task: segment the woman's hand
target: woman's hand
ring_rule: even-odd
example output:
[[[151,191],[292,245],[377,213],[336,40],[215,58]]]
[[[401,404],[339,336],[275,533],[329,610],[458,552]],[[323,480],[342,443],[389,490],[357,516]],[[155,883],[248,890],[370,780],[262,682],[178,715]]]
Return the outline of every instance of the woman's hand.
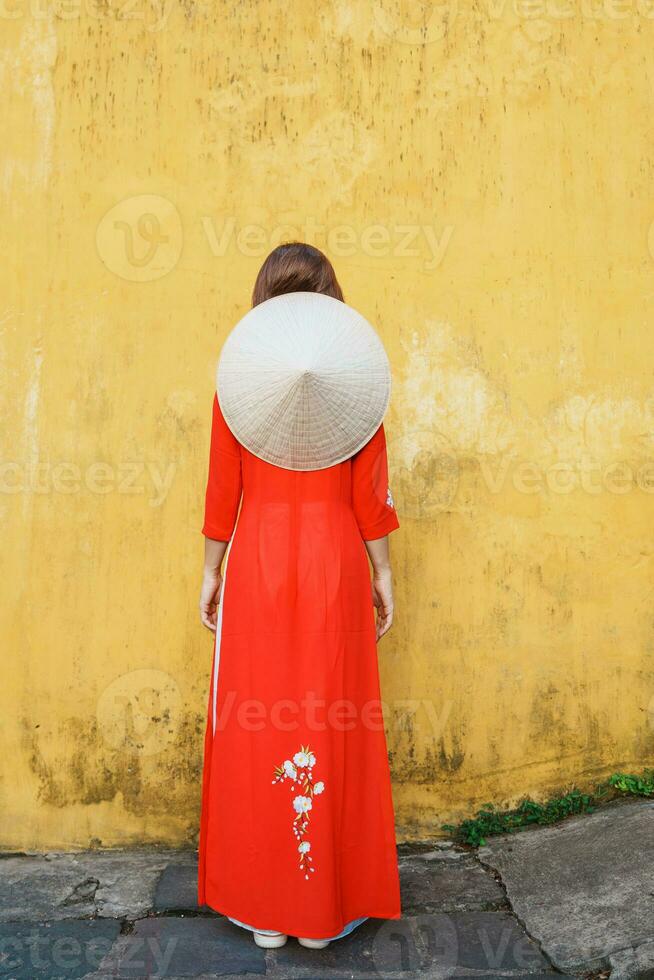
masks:
[[[217,611],[222,585],[222,577],[219,571],[215,570],[205,570],[202,584],[200,600],[199,604],[201,620],[204,626],[215,632],[217,621]]]
[[[217,610],[223,581],[220,571],[227,547],[227,542],[205,537],[205,553],[204,570],[199,607],[201,620],[204,626],[215,632],[217,620]]]
[[[388,534],[380,538],[364,541],[373,568],[372,583],[372,599],[377,612],[376,621],[376,637],[377,641],[390,630],[393,620],[393,607],[392,574],[389,553],[389,547]]]
[[[373,603],[376,608],[376,637],[377,641],[390,630],[393,620],[393,608],[392,574],[390,566],[378,570],[374,569],[372,580],[372,591]]]

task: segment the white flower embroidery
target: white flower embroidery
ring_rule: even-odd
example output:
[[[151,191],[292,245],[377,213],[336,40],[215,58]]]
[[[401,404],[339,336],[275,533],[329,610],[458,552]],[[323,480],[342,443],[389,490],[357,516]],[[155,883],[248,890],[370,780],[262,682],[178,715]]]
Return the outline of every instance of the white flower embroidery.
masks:
[[[313,807],[313,797],[324,792],[325,786],[323,781],[313,782],[313,768],[316,764],[316,758],[309,748],[303,746],[293,757],[293,763],[289,758],[274,770],[273,784],[289,780],[292,790],[299,785],[302,793],[293,797],[293,808],[296,813],[292,826],[293,834],[298,842],[298,851],[300,855],[299,866],[307,881],[315,870],[312,865],[312,858],[309,854],[311,847],[310,841],[302,839],[307,832],[310,820],[309,813]]]
[[[387,492],[386,505],[394,509],[394,503],[393,498],[390,487],[388,487]]]
[[[312,809],[312,802],[310,798],[301,795],[294,798],[293,804],[294,808],[298,814],[305,813]]]

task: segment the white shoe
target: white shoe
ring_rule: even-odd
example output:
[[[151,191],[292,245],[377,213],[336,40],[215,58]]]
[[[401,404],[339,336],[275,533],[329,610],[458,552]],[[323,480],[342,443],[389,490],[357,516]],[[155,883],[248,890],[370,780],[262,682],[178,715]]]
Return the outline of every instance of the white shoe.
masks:
[[[266,949],[279,948],[286,944],[288,938],[286,934],[278,933],[268,934],[253,932],[254,940],[257,946]]]
[[[328,946],[330,942],[330,939],[324,940],[319,940],[307,938],[298,938],[298,943],[302,946],[306,948],[313,949],[322,949]]]

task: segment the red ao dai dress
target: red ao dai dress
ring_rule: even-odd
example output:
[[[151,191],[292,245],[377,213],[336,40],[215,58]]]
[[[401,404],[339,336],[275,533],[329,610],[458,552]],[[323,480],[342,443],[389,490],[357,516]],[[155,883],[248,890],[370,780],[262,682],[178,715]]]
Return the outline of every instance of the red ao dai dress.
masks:
[[[215,396],[203,534],[230,543],[223,567],[223,585],[218,614],[205,743],[199,858],[199,901],[249,927],[317,939],[336,937],[353,922],[365,917],[398,918],[401,914],[389,766],[382,720],[370,573],[364,540],[380,538],[399,527],[389,487],[384,427],[380,427],[365,446],[349,460],[317,471],[297,472],[266,463],[246,450],[229,430]]]

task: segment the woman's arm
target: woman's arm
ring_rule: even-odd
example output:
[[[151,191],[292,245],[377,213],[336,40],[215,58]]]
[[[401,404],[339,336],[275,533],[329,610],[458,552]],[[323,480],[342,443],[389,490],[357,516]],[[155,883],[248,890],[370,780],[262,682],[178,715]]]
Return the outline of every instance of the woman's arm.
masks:
[[[378,640],[390,629],[393,619],[393,603],[392,576],[389,554],[389,534],[398,528],[399,524],[388,482],[388,466],[385,433],[383,423],[366,445],[352,459],[352,492],[354,513],[373,568],[372,585],[372,597],[376,610],[376,635]]]
[[[208,480],[206,489],[204,522],[202,532],[205,537],[205,551],[204,572],[199,605],[202,624],[214,632],[216,628],[217,610],[222,584],[220,569],[229,541],[233,533],[242,491],[241,457],[240,446],[226,424],[214,393]]]
[[[205,553],[203,579],[199,606],[202,623],[212,631],[216,631],[217,610],[222,582],[220,570],[227,547],[228,542],[205,537]]]
[[[389,550],[389,535],[380,538],[364,541],[373,569],[372,586],[373,603],[376,608],[376,639],[379,640],[391,627],[393,620],[393,605],[392,574]]]

